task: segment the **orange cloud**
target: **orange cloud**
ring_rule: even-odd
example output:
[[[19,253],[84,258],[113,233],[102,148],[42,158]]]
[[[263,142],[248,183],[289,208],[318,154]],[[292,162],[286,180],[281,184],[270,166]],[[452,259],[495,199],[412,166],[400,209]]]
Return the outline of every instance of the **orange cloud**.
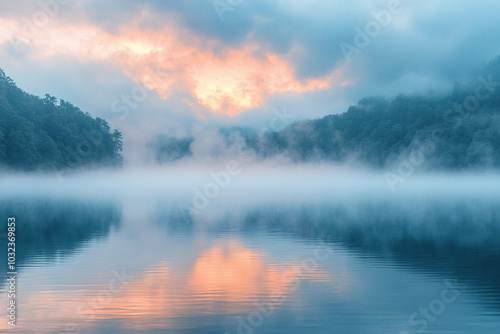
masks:
[[[300,81],[294,74],[292,65],[284,58],[272,53],[262,54],[257,46],[247,46],[237,49],[219,49],[215,54],[216,41],[203,41],[186,31],[181,31],[176,26],[168,25],[158,30],[142,30],[136,27],[124,28],[117,33],[112,34],[97,27],[83,24],[67,25],[58,25],[58,21],[52,23],[26,41],[35,51],[34,57],[49,58],[58,55],[69,55],[84,61],[95,61],[108,62],[120,67],[139,84],[156,91],[165,99],[174,91],[189,91],[194,98],[193,102],[204,107],[212,112],[234,115],[263,105],[267,98],[277,93],[294,92],[303,92],[328,88],[340,73],[328,74],[323,78]],[[0,21],[0,25],[7,27],[7,35],[16,36],[15,32],[23,31],[17,22]]]
[[[303,83],[294,78],[293,68],[287,62],[276,55],[267,55],[263,57],[256,57],[252,54],[259,49],[256,47],[247,47],[240,50],[229,50],[224,58],[216,57],[210,54],[205,54],[202,64],[191,70],[191,77],[193,81],[193,92],[200,103],[214,111],[220,111],[230,115],[237,114],[244,110],[261,106],[266,98],[276,93],[289,92],[303,92],[311,90],[329,88],[329,81],[324,79],[312,80]]]

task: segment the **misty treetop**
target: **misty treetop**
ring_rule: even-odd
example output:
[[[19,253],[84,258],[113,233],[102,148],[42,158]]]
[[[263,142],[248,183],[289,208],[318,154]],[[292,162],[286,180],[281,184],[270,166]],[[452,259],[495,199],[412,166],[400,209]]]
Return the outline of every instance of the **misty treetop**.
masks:
[[[378,168],[388,168],[402,160],[415,160],[414,165],[424,164],[431,168],[462,169],[482,167],[487,168],[500,168],[500,106],[485,106],[471,112],[459,106],[460,100],[454,97],[434,98],[400,96],[392,101],[374,98],[361,100],[357,106],[350,107],[346,113],[339,115],[331,115],[318,120],[299,122],[280,132],[268,133],[258,138],[248,138],[248,144],[264,157],[286,155],[296,161],[306,161],[322,159],[340,162],[354,161]]]
[[[47,169],[51,168],[60,169],[78,168],[92,166],[117,166],[122,164],[122,134],[116,130],[112,132],[107,122],[100,118],[92,118],[90,114],[82,111],[67,101],[62,100],[58,102],[55,97],[48,95],[42,98],[29,94],[17,87],[13,80],[0,69],[0,167],[8,169],[29,171],[39,169]]]
[[[491,63],[472,83],[465,85],[457,85],[450,94],[442,96],[407,96],[401,95],[392,100],[380,98],[365,98],[342,114],[330,115],[320,119],[300,121],[280,131],[256,134],[235,130],[245,141],[247,149],[263,159],[279,156],[285,156],[297,162],[326,160],[341,163],[361,164],[377,168],[389,169],[407,160],[421,168],[454,169],[483,168],[500,168],[500,58]],[[158,162],[168,162],[192,155],[189,146],[196,138],[189,137],[184,139],[157,139],[156,145]],[[230,136],[221,131],[222,135],[230,145]]]

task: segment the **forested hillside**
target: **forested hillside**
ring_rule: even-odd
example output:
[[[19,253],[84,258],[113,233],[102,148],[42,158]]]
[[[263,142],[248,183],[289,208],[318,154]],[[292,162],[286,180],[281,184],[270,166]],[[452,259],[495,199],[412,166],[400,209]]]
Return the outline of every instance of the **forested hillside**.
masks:
[[[0,169],[21,170],[27,171],[52,168],[61,169],[79,168],[89,166],[116,166],[121,164],[122,160],[121,152],[122,148],[121,133],[116,130],[112,132],[107,122],[99,117],[95,119],[70,103],[63,100],[58,101],[55,97],[47,95],[43,99],[27,93],[22,90],[0,69]]]
[[[452,169],[465,169],[471,167],[500,167],[500,103],[498,92],[488,104],[470,112],[460,106],[462,94],[455,92],[452,96],[440,99],[432,98],[401,96],[390,102],[380,99],[364,99],[341,115],[331,115],[318,120],[299,122],[280,132],[268,133],[262,136],[247,139],[248,145],[265,157],[284,155],[296,161],[304,161],[324,159],[342,162],[348,161],[366,164],[370,166],[383,168],[405,159],[409,159],[412,152],[419,152],[422,147],[428,167]]]
[[[412,160],[414,165],[437,169],[500,168],[500,58],[490,64],[475,80],[467,84],[457,85],[451,93],[445,96],[400,96],[392,100],[377,98],[367,98],[360,101],[356,106],[351,106],[344,114],[330,115],[321,119],[298,122],[280,131],[257,134],[241,131],[236,131],[246,142],[246,149],[264,159],[279,156],[285,156],[296,162],[311,161],[329,161],[358,164],[378,168],[389,168],[402,162]],[[194,138],[176,139],[162,139],[156,144],[158,160],[162,162],[168,162],[192,155],[189,147]],[[230,145],[230,136],[226,132],[220,131],[221,136],[225,137]]]
[[[474,81],[464,85],[456,85],[452,93],[447,96],[436,97],[420,96],[400,96],[391,101],[375,98],[362,99],[356,106],[350,107],[345,114],[327,116],[321,119],[299,122],[279,132],[268,133],[262,136],[247,138],[248,145],[264,156],[285,155],[297,161],[324,159],[336,161],[355,161],[375,167],[388,167],[404,160],[424,160],[427,167],[444,169],[493,168],[500,168],[500,58],[491,63]]]

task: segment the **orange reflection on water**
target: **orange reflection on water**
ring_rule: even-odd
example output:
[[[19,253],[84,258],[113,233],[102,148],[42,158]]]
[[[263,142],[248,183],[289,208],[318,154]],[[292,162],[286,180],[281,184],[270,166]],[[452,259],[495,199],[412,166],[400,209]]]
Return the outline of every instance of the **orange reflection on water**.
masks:
[[[239,305],[243,305],[248,302],[262,296],[269,295],[270,291],[278,289],[284,289],[286,285],[286,281],[282,280],[281,273],[268,266],[263,255],[243,246],[234,240],[228,243],[216,245],[202,253],[194,265],[189,275],[188,285],[195,295],[208,303],[213,298],[230,303],[235,303],[230,305],[234,312],[239,310],[233,308]],[[239,311],[243,311],[240,307]]]
[[[271,263],[264,254],[245,246],[237,238],[227,241],[221,242],[201,252],[192,265],[177,271],[162,263],[147,271],[142,275],[127,282],[117,291],[110,291],[109,279],[103,279],[101,274],[97,282],[71,289],[49,289],[32,293],[23,299],[23,314],[31,319],[30,323],[23,323],[23,330],[53,331],[55,326],[59,328],[82,328],[93,325],[91,321],[127,319],[127,327],[137,329],[175,327],[177,322],[185,318],[203,314],[244,314],[255,311],[255,303],[272,302],[275,308],[281,308],[287,298],[299,285],[302,278],[327,283],[332,281],[331,274],[318,267],[309,269],[303,266],[300,261],[285,261],[278,263]],[[0,329],[5,329],[4,324],[0,324]]]

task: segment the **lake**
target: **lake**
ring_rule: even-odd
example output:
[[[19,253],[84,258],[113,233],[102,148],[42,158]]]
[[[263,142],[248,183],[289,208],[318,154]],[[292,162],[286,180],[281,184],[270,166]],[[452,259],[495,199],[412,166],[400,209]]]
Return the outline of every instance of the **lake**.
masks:
[[[67,178],[61,182],[50,179],[15,177],[1,180],[0,213],[3,234],[0,249],[7,249],[5,238],[8,217],[16,216],[17,322],[15,327],[8,325],[6,316],[0,323],[1,333],[341,333],[395,333],[500,333],[500,177],[442,176],[410,180],[396,192],[391,192],[382,177],[365,175],[334,177],[324,173],[267,175],[257,179],[250,173],[221,188],[205,207],[193,207],[195,192],[210,180],[206,174],[197,174],[185,188],[180,179],[170,174],[161,179],[159,171],[146,180],[125,175],[114,177],[107,175]],[[7,315],[7,253],[0,258],[0,299]]]

